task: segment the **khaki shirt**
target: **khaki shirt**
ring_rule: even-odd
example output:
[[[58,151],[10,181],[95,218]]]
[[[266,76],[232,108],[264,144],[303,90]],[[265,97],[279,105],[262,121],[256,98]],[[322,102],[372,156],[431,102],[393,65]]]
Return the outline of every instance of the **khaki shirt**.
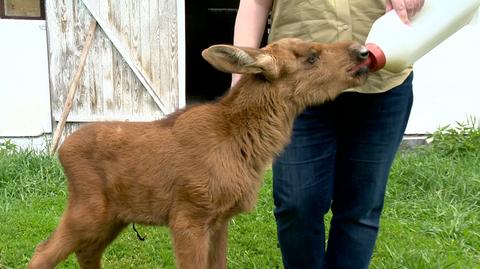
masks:
[[[307,41],[328,42],[351,40],[364,44],[365,40],[374,21],[385,13],[385,0],[273,0],[272,21],[269,37],[269,43],[284,37],[296,37]],[[360,87],[349,89],[349,91],[355,91],[365,93],[377,93],[386,91],[402,83],[413,69],[411,67],[399,73],[392,73],[383,69],[377,72],[370,74],[366,84]]]

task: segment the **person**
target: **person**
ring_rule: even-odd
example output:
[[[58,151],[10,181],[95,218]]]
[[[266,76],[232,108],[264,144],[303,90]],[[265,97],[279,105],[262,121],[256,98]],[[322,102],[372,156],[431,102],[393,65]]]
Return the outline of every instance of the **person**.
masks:
[[[295,120],[291,142],[273,164],[273,187],[278,239],[285,268],[352,268],[356,269],[367,268],[371,259],[379,227],[380,216],[383,206],[388,174],[404,133],[413,101],[412,86],[412,67],[398,73],[391,73],[385,70],[372,73],[364,86],[348,90],[335,100],[322,105],[308,108]],[[234,45],[259,48],[269,14],[271,14],[271,23],[268,37],[269,43],[284,37],[295,37],[310,41],[329,42],[344,40],[352,40],[364,43],[373,22],[387,11],[394,9],[406,24],[423,6],[424,0],[329,0],[241,0],[239,6],[234,29]],[[332,215],[327,243],[325,234],[324,215],[331,209]],[[232,86],[236,83],[240,75],[233,75]]]

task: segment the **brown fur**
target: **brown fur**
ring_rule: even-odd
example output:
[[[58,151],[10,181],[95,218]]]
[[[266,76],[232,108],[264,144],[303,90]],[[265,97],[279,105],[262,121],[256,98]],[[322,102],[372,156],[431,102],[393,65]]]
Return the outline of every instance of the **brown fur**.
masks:
[[[135,223],[170,226],[178,268],[226,268],[227,224],[234,215],[248,211],[254,206],[264,170],[289,141],[294,118],[307,106],[333,99],[345,89],[362,84],[366,78],[366,68],[358,64],[364,60],[364,47],[353,43],[324,44],[303,42],[297,39],[284,39],[261,49],[251,49],[222,45],[214,46],[204,51],[203,56],[219,70],[246,74],[219,102],[200,105],[175,113],[163,120],[145,123],[121,122],[94,123],[81,128],[66,139],[59,151],[59,158],[68,179],[68,203],[59,225],[49,239],[38,246],[28,268],[52,268],[72,252],[77,255],[81,268],[99,268],[102,252],[128,223]]]

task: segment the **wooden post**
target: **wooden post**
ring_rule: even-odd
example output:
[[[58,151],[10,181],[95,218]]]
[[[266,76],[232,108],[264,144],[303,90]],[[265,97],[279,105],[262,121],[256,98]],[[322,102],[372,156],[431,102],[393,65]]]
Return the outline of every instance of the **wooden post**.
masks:
[[[53,137],[52,142],[50,149],[50,154],[54,154],[56,151],[68,116],[72,107],[75,94],[76,93],[77,85],[79,81],[85,65],[87,56],[93,40],[94,39],[97,22],[94,18],[90,24],[88,32],[80,58],[79,66],[78,66],[75,74],[70,84],[67,97],[65,103],[63,111],[58,123]]]

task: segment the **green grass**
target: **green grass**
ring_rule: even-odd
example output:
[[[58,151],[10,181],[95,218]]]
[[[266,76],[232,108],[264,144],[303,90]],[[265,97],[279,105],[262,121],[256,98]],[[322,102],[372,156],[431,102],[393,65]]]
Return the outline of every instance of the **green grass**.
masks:
[[[372,262],[371,268],[469,268],[480,268],[480,131],[470,125],[441,129],[431,137],[435,140],[430,146],[402,152],[396,159],[390,176],[381,228]],[[18,150],[11,144],[3,142],[0,146],[0,268],[24,268],[32,254],[36,244],[47,237],[55,227],[63,210],[66,199],[65,179],[57,160],[44,153]],[[271,186],[271,172],[267,172],[255,212],[235,217],[230,224],[228,262],[230,268],[282,268],[280,252],[277,246]],[[129,226],[107,250],[103,259],[104,268],[175,268],[168,229],[160,227],[137,226],[138,231],[147,238],[144,242],[137,240],[136,235]],[[59,268],[76,268],[75,258],[73,254]]]

